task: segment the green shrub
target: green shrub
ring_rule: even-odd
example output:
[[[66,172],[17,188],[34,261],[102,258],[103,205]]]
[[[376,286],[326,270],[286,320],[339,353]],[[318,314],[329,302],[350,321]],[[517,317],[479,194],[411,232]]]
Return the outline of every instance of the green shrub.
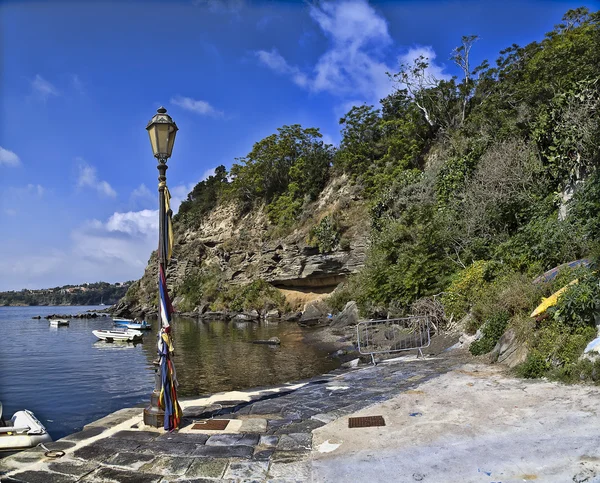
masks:
[[[503,334],[509,322],[509,314],[503,311],[495,314],[488,318],[484,324],[482,330],[483,337],[480,339],[472,343],[469,349],[473,355],[479,355],[487,353],[493,349],[500,338]]]
[[[327,253],[336,249],[340,242],[341,237],[338,217],[334,215],[327,215],[315,226],[310,230],[308,243],[312,246],[318,247],[320,253]]]
[[[533,351],[528,356],[525,362],[517,367],[516,370],[517,373],[520,377],[533,379],[534,378],[539,378],[545,375],[550,366],[546,360],[539,352]]]

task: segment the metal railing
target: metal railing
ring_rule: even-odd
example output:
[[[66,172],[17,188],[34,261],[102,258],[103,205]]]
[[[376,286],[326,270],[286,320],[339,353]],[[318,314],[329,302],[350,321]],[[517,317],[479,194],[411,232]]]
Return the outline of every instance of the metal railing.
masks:
[[[371,355],[372,362],[375,364],[374,354],[392,353],[409,350],[418,350],[418,355],[423,356],[422,349],[428,347],[431,342],[430,319],[426,316],[415,316],[403,318],[365,321],[357,323],[357,340],[359,353],[365,355]]]

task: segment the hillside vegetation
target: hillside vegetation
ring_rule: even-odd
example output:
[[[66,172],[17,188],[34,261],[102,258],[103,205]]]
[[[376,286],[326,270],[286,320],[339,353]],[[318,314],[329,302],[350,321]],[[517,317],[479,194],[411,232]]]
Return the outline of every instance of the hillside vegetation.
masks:
[[[324,254],[345,244],[339,209],[317,219],[309,217],[314,203],[328,183],[343,177],[353,186],[370,222],[369,249],[364,268],[347,279],[327,300],[333,309],[340,310],[348,300],[356,300],[364,316],[402,315],[422,306],[442,307],[447,320],[464,320],[471,334],[481,327],[484,337],[471,348],[474,353],[487,353],[507,328],[513,328],[530,352],[521,370],[526,377],[553,374],[562,377],[600,377],[600,368],[582,367],[578,357],[586,343],[596,335],[594,316],[600,300],[598,279],[595,271],[565,272],[553,283],[533,285],[531,279],[556,265],[597,253],[600,236],[600,113],[600,13],[581,8],[567,12],[561,22],[541,40],[524,46],[512,45],[501,52],[495,63],[471,67],[470,51],[477,48],[477,36],[464,37],[451,56],[463,75],[447,81],[429,76],[427,59],[421,58],[389,75],[397,89],[377,106],[355,106],[340,120],[342,140],[338,148],[323,143],[319,129],[294,125],[281,127],[278,132],[256,143],[247,157],[236,160],[229,171],[221,165],[212,176],[197,185],[181,206],[175,222],[181,227],[199,226],[218,205],[234,204],[241,215],[261,208],[268,215],[271,238],[286,235],[301,223],[312,223],[308,240]],[[183,288],[191,302],[226,300],[212,271],[201,270]],[[527,316],[543,297],[576,277],[580,277],[545,320],[536,321]],[[251,307],[248,296],[263,297],[260,283],[251,289],[235,288],[230,298]]]

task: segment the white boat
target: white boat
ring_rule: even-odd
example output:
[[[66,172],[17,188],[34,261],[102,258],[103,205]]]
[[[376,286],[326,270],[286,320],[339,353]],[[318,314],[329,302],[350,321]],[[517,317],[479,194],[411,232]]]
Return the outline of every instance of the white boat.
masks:
[[[108,342],[121,341],[125,341],[130,342],[134,341],[141,340],[143,335],[140,331],[128,329],[103,329],[91,331],[95,336],[100,339]]]
[[[119,326],[134,330],[151,330],[151,324],[149,324],[145,321],[144,321],[140,323],[138,322],[134,322],[121,325]]]
[[[10,420],[6,421],[2,418],[2,405],[0,402],[0,451],[16,451],[34,447],[41,443],[47,443],[52,441],[51,437],[44,426],[34,415],[31,411],[27,410],[16,411]]]
[[[50,325],[51,327],[68,326],[69,324],[69,320],[63,319],[50,319]]]

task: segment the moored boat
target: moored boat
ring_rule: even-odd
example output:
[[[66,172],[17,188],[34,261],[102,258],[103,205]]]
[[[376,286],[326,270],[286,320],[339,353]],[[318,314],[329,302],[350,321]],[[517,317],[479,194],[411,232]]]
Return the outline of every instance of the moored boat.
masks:
[[[141,323],[137,322],[125,324],[122,326],[129,329],[136,330],[150,330],[151,328],[151,324],[149,324],[145,321],[141,322]]]
[[[51,327],[69,326],[69,320],[63,319],[50,319],[50,321],[49,322]]]
[[[135,323],[136,321],[132,319],[120,318],[113,318],[113,321],[115,325],[120,326],[125,326],[126,324]]]
[[[30,410],[23,410],[15,412],[11,419],[6,422],[2,417],[2,405],[0,402],[0,451],[16,451],[34,447],[41,443],[47,443],[52,441],[51,437],[44,426],[34,415]]]
[[[136,330],[126,329],[102,329],[91,331],[95,336],[100,339],[108,342],[121,341],[131,342],[141,340],[143,336],[142,332]]]

